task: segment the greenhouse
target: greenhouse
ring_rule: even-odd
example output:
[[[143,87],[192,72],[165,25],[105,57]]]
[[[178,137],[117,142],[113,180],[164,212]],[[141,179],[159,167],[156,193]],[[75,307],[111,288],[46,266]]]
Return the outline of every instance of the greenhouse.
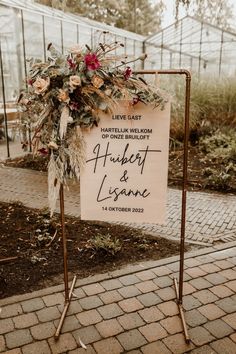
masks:
[[[134,69],[170,69],[184,68],[195,72],[200,76],[209,73],[216,76],[223,75],[231,75],[235,73],[236,34],[221,29],[187,16],[170,26],[147,38],[143,36],[107,25],[72,14],[62,12],[31,1],[7,0],[0,0],[0,17],[1,51],[4,82],[0,84],[5,86],[5,99],[9,102],[15,100],[22,85],[23,80],[27,72],[27,58],[32,58],[46,59],[47,45],[52,42],[58,50],[64,52],[75,43],[86,44],[93,46],[96,42],[116,40],[124,43],[124,48],[120,48],[120,54],[125,54],[129,60],[137,57],[145,51],[148,55],[146,61],[133,63]]]

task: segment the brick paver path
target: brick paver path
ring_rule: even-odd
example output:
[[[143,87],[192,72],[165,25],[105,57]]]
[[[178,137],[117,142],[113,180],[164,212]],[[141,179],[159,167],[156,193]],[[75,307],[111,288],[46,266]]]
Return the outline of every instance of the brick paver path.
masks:
[[[175,293],[173,285],[173,278],[178,267],[178,257],[173,257],[158,261],[151,261],[131,266],[109,273],[91,277],[77,281],[74,291],[75,296],[72,301],[59,340],[54,341],[54,335],[63,307],[63,286],[58,286],[23,295],[0,300],[0,353],[11,354],[47,354],[51,353],[86,354],[116,354],[120,353],[139,354],[162,354],[201,353],[236,354],[236,241],[221,246],[209,247],[193,253],[186,253],[184,293],[183,303],[185,310],[185,315],[191,341],[190,345],[185,343],[175,298]],[[81,348],[80,339],[86,344],[87,350]]]
[[[190,241],[206,244],[211,244],[217,241],[221,241],[228,242],[236,239],[236,195],[193,192],[188,192],[187,199],[186,239]],[[47,178],[46,173],[23,169],[6,167],[0,167],[0,200],[5,201],[20,201],[29,207],[40,208],[47,207]],[[126,225],[140,228],[144,230],[164,237],[175,238],[179,238],[180,230],[181,191],[173,189],[169,189],[168,193],[167,212],[167,225],[143,224],[139,225],[135,224],[124,224]],[[65,188],[65,212],[70,215],[79,216],[80,210],[79,183],[69,182],[69,189]]]

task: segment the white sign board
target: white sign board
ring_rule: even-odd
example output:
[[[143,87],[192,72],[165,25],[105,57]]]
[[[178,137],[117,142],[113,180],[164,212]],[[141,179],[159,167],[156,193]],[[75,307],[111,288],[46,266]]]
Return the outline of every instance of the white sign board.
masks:
[[[163,223],[165,219],[168,165],[169,130],[170,118],[170,104],[168,103],[163,111],[150,105],[140,103],[131,107],[126,100],[118,103],[114,114],[100,116],[99,126],[83,132],[86,143],[86,165],[81,174],[80,184],[81,202],[81,219],[88,220],[117,221],[140,223],[148,222],[153,223]]]

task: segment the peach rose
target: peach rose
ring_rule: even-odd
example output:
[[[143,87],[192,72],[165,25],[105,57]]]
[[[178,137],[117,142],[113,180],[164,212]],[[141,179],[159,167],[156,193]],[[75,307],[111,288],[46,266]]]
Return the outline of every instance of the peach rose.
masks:
[[[77,87],[81,85],[81,80],[80,76],[76,75],[72,75],[71,77],[70,75],[69,84],[72,89],[76,89]]]
[[[36,94],[41,94],[45,93],[48,88],[50,84],[50,79],[48,76],[46,79],[40,78],[42,77],[37,77],[34,83],[33,84],[34,89]]]
[[[68,92],[62,89],[59,89],[59,92],[58,97],[59,101],[64,102],[69,102],[69,97]]]
[[[94,75],[92,79],[92,83],[94,87],[99,89],[104,83],[103,79],[101,77]]]

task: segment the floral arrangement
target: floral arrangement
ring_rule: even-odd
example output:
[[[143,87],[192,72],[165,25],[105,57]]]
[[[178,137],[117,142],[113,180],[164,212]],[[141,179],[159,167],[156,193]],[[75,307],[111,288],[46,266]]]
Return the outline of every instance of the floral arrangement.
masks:
[[[110,44],[99,43],[95,50],[86,45],[83,49],[78,45],[74,47],[65,55],[58,52],[52,44],[48,45],[49,57],[46,62],[31,60],[29,74],[27,81],[27,89],[19,96],[19,104],[24,122],[29,122],[33,130],[32,144],[34,153],[40,152],[49,155],[48,174],[49,206],[52,213],[55,208],[56,203],[61,183],[65,183],[67,177],[79,177],[79,173],[85,162],[85,145],[81,128],[91,128],[98,125],[101,112],[110,113],[114,111],[118,99],[128,99],[133,106],[140,101],[146,104],[150,103],[157,107],[163,108],[166,100],[158,89],[150,86],[140,77],[134,75],[128,64],[138,59],[145,60],[145,55],[137,59],[128,61],[111,53],[123,44],[115,42]]]

